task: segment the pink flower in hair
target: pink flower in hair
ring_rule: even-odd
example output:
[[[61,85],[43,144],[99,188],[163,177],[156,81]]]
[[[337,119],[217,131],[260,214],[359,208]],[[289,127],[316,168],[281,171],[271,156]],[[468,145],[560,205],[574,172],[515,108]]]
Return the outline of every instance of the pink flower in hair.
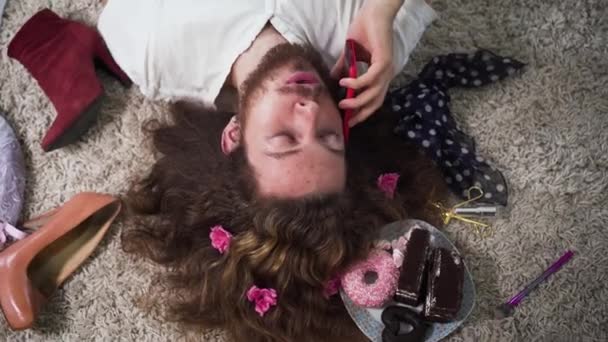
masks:
[[[325,285],[325,287],[323,293],[324,297],[328,299],[330,297],[338,293],[341,283],[340,278],[341,277],[337,276],[328,281]]]
[[[271,306],[276,306],[277,302],[277,294],[275,289],[269,288],[259,288],[253,284],[249,290],[248,290],[246,295],[248,300],[255,304],[255,311],[262,317],[269,310]]]
[[[394,198],[394,194],[400,175],[397,173],[387,173],[379,176],[377,181],[377,185],[381,191],[385,193],[387,197],[391,199]]]
[[[211,240],[212,247],[219,251],[220,254],[224,254],[229,248],[232,237],[232,234],[225,230],[220,224],[211,228],[210,234],[209,236]]]

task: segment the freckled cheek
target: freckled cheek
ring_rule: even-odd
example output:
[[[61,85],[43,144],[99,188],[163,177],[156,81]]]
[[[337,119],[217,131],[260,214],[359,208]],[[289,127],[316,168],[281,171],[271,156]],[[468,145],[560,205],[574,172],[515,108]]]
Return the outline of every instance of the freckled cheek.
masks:
[[[342,119],[340,114],[338,111],[331,109],[325,111],[324,119],[326,120],[324,124],[328,124],[333,128],[334,128],[338,129],[342,127]]]
[[[310,163],[302,161],[294,163],[288,166],[287,165],[279,166],[279,170],[283,170],[278,172],[285,183],[292,184],[292,187],[296,183],[300,185],[309,185],[313,183],[313,178],[315,178],[310,176],[313,175],[318,171],[318,168]]]

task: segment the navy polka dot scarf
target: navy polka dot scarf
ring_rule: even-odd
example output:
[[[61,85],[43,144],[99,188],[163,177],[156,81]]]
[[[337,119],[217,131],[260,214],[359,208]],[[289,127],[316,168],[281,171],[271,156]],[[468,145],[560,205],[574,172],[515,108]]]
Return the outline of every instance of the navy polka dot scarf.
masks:
[[[386,104],[401,118],[394,132],[421,147],[435,162],[442,170],[445,180],[451,190],[459,196],[466,199],[468,189],[474,186],[481,188],[485,194],[482,202],[506,206],[508,199],[508,189],[503,175],[477,153],[474,139],[466,135],[455,122],[449,110],[450,98],[447,92],[449,88],[455,87],[476,88],[503,79],[523,68],[524,64],[511,58],[504,58],[486,50],[480,50],[475,53],[467,54],[457,53],[434,57],[424,68],[417,79],[405,86],[389,91]]]

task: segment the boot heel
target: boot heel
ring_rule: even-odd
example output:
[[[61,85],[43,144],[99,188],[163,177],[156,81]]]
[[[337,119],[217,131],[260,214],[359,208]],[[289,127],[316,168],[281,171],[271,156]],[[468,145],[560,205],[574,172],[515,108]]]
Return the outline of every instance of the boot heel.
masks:
[[[111,55],[101,35],[96,31],[95,32],[96,36],[94,48],[94,57],[102,63],[108,71],[120,81],[125,87],[129,87],[132,83],[130,79],[119,66],[115,61]]]
[[[125,87],[129,87],[132,83],[129,77],[124,72],[116,62],[109,51],[100,33],[95,29],[79,22],[69,22],[70,29],[74,36],[79,38],[83,46],[87,46],[91,54],[91,58],[97,62],[98,66],[102,66],[109,73],[120,81]]]

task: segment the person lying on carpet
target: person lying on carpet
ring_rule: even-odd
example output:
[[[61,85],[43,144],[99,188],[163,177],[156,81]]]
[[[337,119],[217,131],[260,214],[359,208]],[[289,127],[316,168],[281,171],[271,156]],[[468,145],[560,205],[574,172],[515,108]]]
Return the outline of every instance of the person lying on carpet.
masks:
[[[217,99],[224,88],[224,104],[231,93],[239,93],[231,103],[238,102],[238,114],[227,125],[222,136],[222,150],[227,154],[246,142],[246,155],[256,177],[258,191],[264,196],[293,197],[341,192],[345,184],[344,144],[341,129],[340,109],[352,108],[358,111],[349,124],[355,125],[371,115],[383,102],[390,81],[403,67],[425,29],[435,17],[435,13],[424,0],[294,1],[230,1],[226,2],[181,0],[177,1],[109,0],[99,18],[98,28],[115,60],[147,97],[156,100],[190,100],[211,106],[223,101]],[[335,84],[326,70],[333,65],[333,76],[339,77],[343,70],[343,49],[347,37],[355,39],[371,53],[371,63],[368,72],[357,79],[342,79],[339,85],[361,90],[357,98],[341,101],[337,107],[337,97],[332,88]],[[240,128],[246,119],[248,130]]]
[[[439,216],[427,212],[430,203],[442,199],[446,194],[444,181],[433,164],[413,147],[387,132],[397,125],[394,117],[376,114],[364,122],[381,105],[391,78],[401,69],[423,32],[436,14],[423,0],[309,1],[304,2],[270,1],[212,2],[174,1],[165,7],[163,1],[110,0],[99,19],[99,29],[116,62],[149,98],[157,100],[194,100],[208,106],[216,103],[221,89],[238,88],[238,114],[212,109],[182,109],[175,112],[172,123],[148,123],[159,157],[149,173],[130,190],[128,198],[135,223],[126,227],[122,237],[124,250],[142,255],[169,267],[169,274],[160,285],[163,296],[150,292],[150,299],[167,300],[169,318],[200,327],[223,327],[235,341],[352,341],[362,337],[350,319],[331,281],[349,264],[365,256],[383,224],[414,216],[439,225]],[[331,79],[330,66],[338,77],[343,69],[340,56],[347,36],[356,39],[371,52],[371,65],[364,77],[341,80],[341,85],[362,90],[355,100],[340,102],[340,108],[358,108],[348,148],[343,143],[336,82]],[[376,185],[381,174],[394,172],[401,174],[394,193],[386,193]]]
[[[219,328],[226,331],[231,341],[366,341],[349,316],[337,291],[336,279],[349,264],[365,257],[378,237],[380,226],[407,218],[419,218],[441,227],[441,216],[428,204],[446,200],[447,188],[439,170],[421,151],[394,134],[377,134],[394,128],[399,118],[388,112],[379,112],[353,130],[345,156],[347,173],[345,189],[340,193],[300,198],[270,198],[256,196],[254,177],[242,146],[225,156],[219,139],[234,114],[180,106],[174,109],[170,122],[153,121],[146,124],[159,157],[151,169],[132,188],[126,197],[132,214],[122,233],[122,246],[125,251],[164,265],[145,297],[152,304],[162,303],[164,311],[160,318],[183,323],[194,328]],[[399,177],[392,187],[384,182],[387,173],[398,173]],[[249,123],[244,119],[245,130]]]
[[[102,91],[90,62],[93,57],[104,64],[125,83],[131,80],[152,100],[188,100],[219,107],[236,92],[232,110],[239,113],[227,125],[221,140],[224,152],[229,153],[240,144],[246,143],[247,158],[255,173],[259,192],[267,196],[292,197],[338,192],[345,187],[344,145],[341,127],[340,109],[352,108],[357,111],[349,124],[355,125],[368,117],[382,105],[390,80],[402,69],[421,36],[436,14],[424,0],[290,1],[210,1],[176,0],[172,1],[112,0],[107,2],[98,20],[98,28],[109,51],[105,50],[104,42],[84,25],[60,18],[49,10],[44,10],[32,17],[16,35],[8,49],[9,56],[19,59],[37,79],[57,109],[58,115],[43,141],[45,151],[58,148],[76,140],[94,119],[94,108]],[[360,90],[357,98],[340,101],[331,89],[338,85],[327,70],[333,67],[333,76],[338,79],[343,73],[343,48],[348,37],[354,39],[371,53],[369,71],[357,79],[341,78],[340,86]],[[250,131],[240,129],[246,116]],[[43,63],[38,56],[48,56]]]
[[[365,26],[382,20],[374,15],[379,6],[392,5],[392,1],[313,2],[279,2],[264,13],[262,4],[249,2],[222,19],[222,6],[190,5],[187,13],[172,6],[160,16],[144,16],[109,24],[135,10],[126,6],[134,1],[111,0],[100,18],[99,28],[117,61],[147,96],[157,99],[202,99],[209,106],[223,86],[238,88],[238,113],[188,108],[175,111],[172,124],[149,123],[156,151],[161,154],[150,172],[130,192],[128,199],[136,220],[122,234],[124,250],[154,260],[170,269],[149,293],[150,300],[160,300],[167,305],[166,318],[205,328],[223,328],[233,341],[364,341],[337,294],[334,280],[347,265],[367,255],[381,225],[408,217],[420,217],[440,225],[437,216],[427,212],[429,202],[441,199],[446,193],[444,183],[432,163],[413,148],[388,133],[397,123],[388,116],[379,115],[354,129],[347,149],[343,142],[335,81],[331,80],[328,66],[337,65],[350,23],[358,41],[365,41]],[[386,57],[394,67],[373,63],[367,75],[373,83],[352,103],[361,109],[352,124],[361,121],[379,107],[391,77],[401,68],[433,13],[423,1],[409,1],[397,15],[398,31],[388,34],[388,40],[396,39],[395,57]],[[165,48],[153,50],[154,62],[147,58],[147,63],[168,65],[166,75],[156,67],[144,68],[135,55],[128,55],[135,45],[123,32],[134,32],[135,39],[152,24]],[[376,185],[379,175],[397,171],[402,177],[392,198],[388,198]],[[185,38],[172,42],[175,19],[188,16],[178,34]],[[208,46],[191,47],[201,32],[208,32]],[[174,53],[187,47],[193,54]],[[379,40],[372,42],[388,48],[386,41]],[[200,18],[214,19],[212,27]],[[192,71],[192,64],[206,66]],[[356,86],[355,80],[346,80],[346,84]],[[352,18],[358,6],[362,12]],[[252,40],[251,48],[240,54]]]

